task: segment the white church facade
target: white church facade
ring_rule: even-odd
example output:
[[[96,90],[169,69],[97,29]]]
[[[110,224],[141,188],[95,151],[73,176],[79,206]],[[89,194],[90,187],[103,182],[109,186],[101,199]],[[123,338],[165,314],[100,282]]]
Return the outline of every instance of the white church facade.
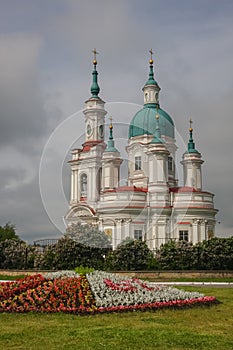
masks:
[[[97,62],[95,56],[93,63],[93,81],[91,87],[91,97],[85,102],[86,106],[83,112],[85,120],[85,141],[81,148],[72,150],[72,158],[69,162],[71,169],[71,189],[70,208],[66,216],[68,225],[78,222],[92,224],[111,236],[113,249],[126,238],[141,239],[145,241],[150,249],[154,250],[164,243],[170,240],[183,240],[195,243],[211,238],[214,234],[215,228],[215,216],[217,211],[214,207],[213,194],[202,189],[202,156],[196,148],[193,139],[192,122],[189,129],[189,141],[181,163],[183,167],[183,186],[179,187],[176,175],[176,151],[175,128],[173,120],[161,107],[159,101],[160,88],[154,77],[152,54],[149,63],[149,77],[143,88],[144,105],[133,117],[129,115],[128,143],[126,147],[128,158],[128,177],[126,186],[120,186],[120,172],[122,161],[121,155],[115,144],[113,133],[113,124],[110,123],[108,140],[104,141],[105,119],[107,113],[104,102],[99,96],[100,89],[98,83]]]

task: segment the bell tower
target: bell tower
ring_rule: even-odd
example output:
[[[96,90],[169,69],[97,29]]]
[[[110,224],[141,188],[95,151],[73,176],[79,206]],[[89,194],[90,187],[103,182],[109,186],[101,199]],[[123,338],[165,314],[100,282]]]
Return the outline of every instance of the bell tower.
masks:
[[[101,159],[102,161],[102,155],[106,147],[104,140],[104,127],[106,111],[105,111],[104,106],[105,102],[98,96],[100,89],[98,83],[98,73],[96,69],[97,63],[96,56],[97,52],[95,48],[93,51],[94,55],[93,66],[91,92],[92,96],[85,102],[86,106],[85,110],[83,111],[85,118],[85,141],[83,144],[81,149],[76,149],[72,151],[72,160],[69,162],[71,166],[71,206],[75,206],[81,204],[90,206],[95,209],[100,196],[102,172]]]
[[[104,108],[105,102],[98,96],[100,89],[98,83],[98,73],[96,68],[97,64],[96,56],[98,53],[95,48],[93,51],[94,57],[93,61],[92,84],[90,89],[92,96],[85,102],[86,106],[85,110],[83,112],[85,116],[85,143],[87,142],[92,144],[96,144],[104,141],[104,130],[105,118],[106,112]]]

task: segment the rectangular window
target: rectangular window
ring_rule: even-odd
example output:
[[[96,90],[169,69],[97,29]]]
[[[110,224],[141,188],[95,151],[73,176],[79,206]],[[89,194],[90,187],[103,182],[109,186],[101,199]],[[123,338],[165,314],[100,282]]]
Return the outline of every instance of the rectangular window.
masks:
[[[141,156],[136,156],[135,159],[135,170],[141,170]]]
[[[142,230],[134,230],[134,239],[138,240],[142,240]]]
[[[168,171],[173,171],[173,158],[172,157],[168,157]]]
[[[182,241],[187,241],[188,243],[188,230],[181,230],[183,231],[179,231],[179,240]]]

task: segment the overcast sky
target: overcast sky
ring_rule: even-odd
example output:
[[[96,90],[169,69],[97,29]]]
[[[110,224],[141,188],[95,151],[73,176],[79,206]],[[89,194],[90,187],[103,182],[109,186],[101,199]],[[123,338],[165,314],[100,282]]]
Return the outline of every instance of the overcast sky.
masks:
[[[84,108],[84,101],[90,97],[90,90],[92,66],[92,50],[95,46],[99,52],[98,67],[101,96],[107,103],[106,108],[113,115],[115,123],[127,125],[143,101],[142,88],[148,77],[149,48],[154,48],[156,77],[161,88],[160,97],[161,107],[171,115],[175,123],[177,139],[182,139],[186,144],[188,137],[188,120],[191,116],[194,121],[194,136],[197,148],[205,161],[203,165],[204,189],[215,194],[215,206],[218,210],[216,232],[218,236],[229,236],[233,234],[233,164],[232,156],[233,140],[232,114],[233,108],[233,0],[198,0],[194,1],[180,0],[84,0],[0,0],[0,225],[10,222],[15,225],[21,238],[30,242],[42,238],[58,237],[64,229],[62,218],[68,209],[69,189],[69,166],[67,162],[74,142],[81,143],[84,117],[80,111]],[[114,131],[119,142],[128,137],[120,135],[116,125]]]

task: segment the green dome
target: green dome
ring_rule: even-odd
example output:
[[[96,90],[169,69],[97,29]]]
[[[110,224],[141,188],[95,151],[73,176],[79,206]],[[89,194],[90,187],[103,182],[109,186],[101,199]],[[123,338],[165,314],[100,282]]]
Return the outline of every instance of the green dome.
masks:
[[[137,112],[131,121],[129,129],[129,138],[142,135],[147,134],[155,135],[156,127],[156,115],[158,112],[159,118],[159,124],[161,135],[170,136],[168,137],[174,138],[174,124],[172,119],[165,111],[160,108],[157,108],[156,103],[152,106],[145,105],[142,109]]]

